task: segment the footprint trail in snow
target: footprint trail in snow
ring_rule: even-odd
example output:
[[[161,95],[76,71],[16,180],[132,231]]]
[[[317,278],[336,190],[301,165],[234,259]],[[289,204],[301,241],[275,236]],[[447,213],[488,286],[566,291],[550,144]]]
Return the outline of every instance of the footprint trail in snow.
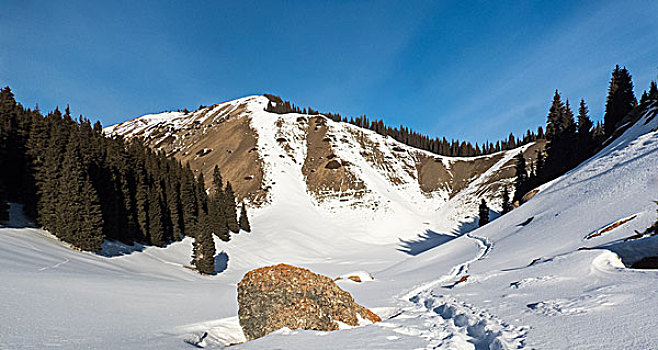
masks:
[[[501,320],[486,311],[444,295],[437,295],[432,289],[449,281],[453,281],[462,276],[466,276],[470,264],[475,261],[484,259],[492,248],[492,244],[485,238],[468,234],[467,237],[475,241],[480,248],[479,254],[473,259],[454,267],[449,274],[415,289],[403,296],[413,305],[405,307],[396,316],[375,325],[389,329],[401,335],[422,337],[428,341],[426,349],[472,349],[476,350],[485,349],[495,350],[506,349],[525,349],[525,338],[529,327],[516,327]]]

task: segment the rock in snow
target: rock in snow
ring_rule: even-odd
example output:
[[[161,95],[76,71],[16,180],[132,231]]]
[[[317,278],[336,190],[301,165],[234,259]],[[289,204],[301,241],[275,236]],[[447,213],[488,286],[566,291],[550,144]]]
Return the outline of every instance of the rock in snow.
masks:
[[[331,278],[314,273],[309,270],[285,264],[278,264],[249,271],[238,284],[239,321],[247,340],[259,338],[284,327],[292,329],[320,330],[327,331],[339,329],[339,322],[358,327],[360,317],[373,323],[382,319],[366,308],[356,303],[350,294],[339,287]]]

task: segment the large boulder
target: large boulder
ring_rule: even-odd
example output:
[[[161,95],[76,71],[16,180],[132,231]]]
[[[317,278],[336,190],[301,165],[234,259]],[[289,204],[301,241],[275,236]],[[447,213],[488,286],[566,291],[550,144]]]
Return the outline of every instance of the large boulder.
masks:
[[[259,338],[281,328],[316,330],[329,331],[339,329],[339,322],[354,326],[360,325],[358,315],[363,319],[373,322],[381,321],[380,317],[361,305],[357,304],[349,293],[341,289],[331,278],[314,273],[309,270],[285,264],[274,265],[249,271],[238,284],[239,321],[247,340]]]

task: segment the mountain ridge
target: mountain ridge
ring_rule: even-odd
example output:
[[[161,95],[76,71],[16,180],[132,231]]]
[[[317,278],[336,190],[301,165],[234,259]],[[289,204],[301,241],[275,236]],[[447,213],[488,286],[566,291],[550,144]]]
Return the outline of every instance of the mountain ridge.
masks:
[[[148,146],[189,164],[196,171],[202,171],[207,180],[215,164],[219,166],[225,178],[231,182],[239,199],[257,207],[272,202],[274,188],[287,181],[302,183],[316,204],[323,205],[331,212],[344,207],[362,206],[376,211],[385,210],[388,204],[401,198],[417,211],[422,207],[429,207],[434,211],[442,210],[450,201],[458,201],[458,216],[475,214],[478,201],[466,200],[473,195],[485,198],[499,211],[501,193],[515,175],[513,156],[522,151],[526,158],[534,157],[537,150],[544,149],[544,140],[533,142],[512,150],[474,157],[453,157],[443,156],[409,146],[395,140],[349,123],[336,122],[320,114],[312,115],[297,113],[276,114],[265,111],[270,100],[266,97],[254,95],[213,105],[191,112],[168,112],[146,115],[105,128],[105,134],[143,138]],[[455,221],[464,221],[462,216]]]

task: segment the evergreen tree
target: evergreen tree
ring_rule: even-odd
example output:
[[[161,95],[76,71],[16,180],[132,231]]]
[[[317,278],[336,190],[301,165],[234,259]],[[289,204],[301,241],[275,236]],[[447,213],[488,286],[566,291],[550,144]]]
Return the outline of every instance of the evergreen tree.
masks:
[[[0,89],[0,168],[5,169],[0,174],[0,220],[5,213],[5,203],[9,201],[21,203],[26,214],[61,239],[80,249],[98,251],[104,239],[116,239],[128,243],[135,241],[161,245],[186,232],[192,233],[206,224],[207,220],[198,225],[200,214],[207,215],[207,196],[189,168],[184,169],[180,163],[170,160],[163,154],[149,150],[138,138],[127,142],[120,137],[109,138],[103,135],[100,123],[93,123],[81,116],[74,120],[70,108],[66,108],[63,115],[57,108],[45,117],[37,110],[26,109],[16,102],[10,88]],[[225,222],[222,229],[227,230]]]
[[[149,222],[149,243],[156,246],[162,247],[166,242],[165,225],[164,221],[163,206],[159,193],[156,188],[152,188],[149,192],[148,206]]]
[[[548,142],[546,148],[547,157],[546,155],[544,174],[545,178],[542,180],[550,180],[561,175],[573,167],[577,162],[577,157],[575,156],[576,140],[576,127],[572,112],[569,107],[568,102],[566,106],[561,102],[561,98],[557,90],[556,90],[551,108],[547,117],[546,137]]]
[[[149,193],[148,178],[142,162],[138,161],[136,172],[136,196],[135,194],[136,204],[137,222],[139,226],[140,239],[147,240],[149,233],[149,216],[148,212],[149,208]]]
[[[249,224],[248,216],[245,204],[243,202],[242,204],[239,219],[239,225],[240,229],[249,232],[251,231],[250,222]]]
[[[172,229],[172,239],[176,241],[180,240],[184,230],[184,226],[182,212],[182,205],[180,195],[180,181],[176,178],[178,177],[175,173],[175,169],[173,166],[168,168],[169,180],[166,186],[167,186],[167,206],[170,214]]]
[[[522,152],[519,152],[515,157],[516,163],[515,167],[516,173],[515,186],[514,201],[520,201],[522,197],[526,192],[528,188],[528,176],[526,162]]]
[[[634,95],[632,79],[630,74],[625,67],[621,68],[617,65],[614,70],[611,77],[605,109],[604,120],[604,125],[605,135],[609,138],[614,132],[619,122],[637,105],[637,101]]]
[[[479,218],[478,225],[481,227],[489,223],[489,209],[485,200],[483,198],[479,206]]]
[[[197,176],[197,181],[195,187],[199,216],[200,218],[202,214],[207,215],[208,213],[208,200],[206,191],[205,186],[205,180],[202,172],[200,172],[198,178]]]
[[[505,186],[503,191],[502,198],[502,215],[506,214],[512,210],[512,205],[510,201],[510,197],[508,188],[509,187]]]
[[[101,207],[95,190],[88,179],[84,179],[82,183],[81,194],[81,204],[79,212],[80,229],[77,237],[73,238],[79,242],[78,247],[82,249],[97,252],[101,250],[101,246],[103,242],[103,223]]]
[[[642,93],[640,101],[640,105],[644,105],[648,103],[649,99],[649,95],[647,91],[646,90]]]
[[[208,215],[204,212],[202,210],[198,220],[198,225],[195,236],[193,246],[193,260],[192,262],[199,272],[205,274],[215,274],[215,243],[209,226]]]
[[[230,182],[227,182],[226,187],[224,192],[225,196],[225,211],[228,229],[232,232],[237,233],[239,232],[239,226],[237,218],[237,212],[235,196]]]
[[[535,178],[531,180],[531,187],[535,187],[543,183],[544,182],[544,178],[545,156],[543,151],[537,149],[536,153],[537,155],[535,165]]]
[[[223,187],[223,180],[220,172],[218,166],[215,166],[213,173],[213,185],[212,196],[209,200],[209,204],[208,208],[210,225],[213,233],[223,241],[230,241],[230,235],[227,222],[226,213],[226,198]]]
[[[589,117],[589,112],[584,100],[583,101],[581,98],[577,123],[577,144],[576,151],[578,155],[577,163],[579,163],[591,156],[595,147],[592,132],[593,123]]]
[[[64,156],[64,161],[62,165],[62,174],[60,190],[61,197],[55,210],[55,218],[50,224],[50,228],[57,237],[83,250],[100,251],[104,237],[102,232],[103,222],[98,196],[82,167],[79,146],[73,141]]]
[[[650,88],[648,94],[648,99],[654,101],[658,100],[658,86],[656,82],[657,81],[651,81],[650,86]]]
[[[197,222],[198,210],[197,203],[194,180],[194,176],[188,163],[184,169],[181,184],[181,202],[184,226],[184,233],[185,235],[194,237],[194,232]]]

